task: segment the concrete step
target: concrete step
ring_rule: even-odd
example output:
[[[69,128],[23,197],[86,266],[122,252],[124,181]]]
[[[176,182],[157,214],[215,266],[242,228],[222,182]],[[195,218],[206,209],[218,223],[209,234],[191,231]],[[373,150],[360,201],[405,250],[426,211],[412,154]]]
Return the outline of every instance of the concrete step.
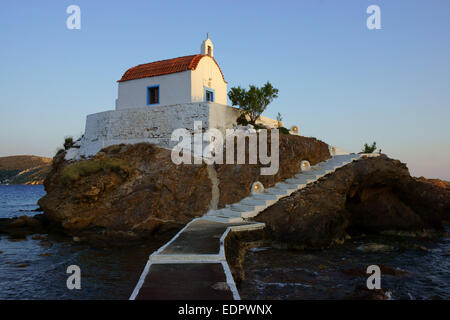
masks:
[[[245,205],[237,203],[235,203],[229,207],[230,210],[238,212],[248,212],[253,211],[255,210],[255,206]]]
[[[298,189],[303,188],[307,185],[307,182],[302,179],[290,178],[292,179],[286,179],[285,182],[286,183],[295,187]],[[311,178],[310,181],[313,181]]]
[[[255,216],[259,214],[264,209],[250,209],[252,208],[247,209],[242,206],[242,208],[236,209],[238,208],[228,209],[224,210],[222,214],[220,216],[224,217],[233,218],[239,217],[240,218],[250,218]]]
[[[289,195],[297,190],[298,188],[293,185],[292,185],[282,182],[278,183],[273,187],[273,189],[277,189]]]
[[[328,166],[323,166],[316,168],[315,168],[311,171],[317,175],[318,174],[322,175],[325,174],[327,174],[331,169],[332,171],[332,166],[330,165],[326,165]]]
[[[240,203],[247,206],[263,206],[267,205],[267,204],[266,200],[262,199],[255,199],[253,196],[253,195],[243,199],[240,201],[238,202]]]
[[[314,174],[308,175],[303,174],[305,173],[301,173],[294,175],[294,177],[290,179],[285,180],[287,181],[288,180],[295,179],[297,183],[306,184],[316,181],[321,175],[321,173],[319,172],[314,172]]]
[[[320,170],[326,174],[333,172],[335,170],[335,166],[329,166],[331,165],[324,167],[320,168],[322,169]]]
[[[260,206],[254,205],[250,205],[242,204],[241,202],[237,202],[239,203],[232,204],[230,208],[231,210],[241,212],[251,212],[256,210],[265,208],[267,206],[265,205],[258,205]]]
[[[271,194],[267,192],[267,188],[265,193],[257,194],[253,195],[252,198],[256,199],[260,199],[268,201],[275,201],[275,202],[280,199],[280,196],[279,196],[275,194]]]
[[[224,208],[218,211],[216,216],[236,217],[241,217],[241,212],[239,211],[233,210],[229,208]]]
[[[273,203],[271,200],[263,199],[257,199],[253,196],[250,196],[240,201],[241,204],[252,206],[266,206]]]
[[[244,220],[240,217],[236,217],[218,216],[205,216],[201,218],[204,219],[217,222],[226,223],[235,223],[244,222]]]
[[[266,192],[271,195],[275,196],[279,199],[287,196],[288,194],[289,196],[289,192],[286,190],[281,189],[277,188],[268,188],[270,189],[266,189]]]
[[[304,175],[303,173],[297,174],[294,177],[299,179],[303,177],[303,178],[307,180],[304,182],[309,183],[316,181],[328,173],[329,172],[325,169],[320,169],[311,171],[312,173],[309,175]]]
[[[307,171],[301,172],[295,175],[307,177],[312,177],[316,176],[317,172],[321,170],[321,168],[316,169],[314,168],[309,171]]]

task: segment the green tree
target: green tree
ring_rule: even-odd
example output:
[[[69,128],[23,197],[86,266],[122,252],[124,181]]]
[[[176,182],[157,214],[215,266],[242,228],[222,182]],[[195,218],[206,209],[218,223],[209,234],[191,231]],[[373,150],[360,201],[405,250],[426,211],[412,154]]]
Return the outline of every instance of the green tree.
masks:
[[[278,89],[274,88],[268,81],[263,87],[259,88],[253,85],[250,85],[248,90],[240,87],[240,86],[231,88],[229,92],[228,91],[228,96],[231,101],[233,106],[239,106],[245,116],[248,116],[250,119],[249,124],[255,125],[257,120],[266,109],[269,104],[276,98],[278,97]]]
[[[376,149],[376,142],[372,142],[374,143],[370,146],[366,143],[364,145],[364,149],[361,151],[364,153],[373,153]]]

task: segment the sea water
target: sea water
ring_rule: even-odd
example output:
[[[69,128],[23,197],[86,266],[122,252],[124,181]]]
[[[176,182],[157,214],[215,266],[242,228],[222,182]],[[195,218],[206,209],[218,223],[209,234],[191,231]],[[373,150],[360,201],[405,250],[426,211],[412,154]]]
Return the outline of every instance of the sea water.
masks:
[[[394,299],[450,299],[450,238],[443,238],[432,240],[387,236],[355,237],[341,245],[330,249],[318,251],[298,251],[278,249],[269,246],[248,250],[244,264],[245,276],[238,289],[242,298],[249,299],[342,299],[351,295],[355,287],[366,283],[366,277],[346,275],[344,271],[353,268],[364,270],[369,265],[384,265],[409,272],[401,276],[381,275],[381,287],[390,290]],[[0,235],[0,299],[128,299],[141,274],[149,255],[164,243],[152,241],[124,248],[95,248],[89,245],[74,242],[71,238],[53,235],[31,235],[24,239],[15,239],[5,235]],[[0,185],[0,218],[37,214],[37,200],[45,194],[44,186],[30,186]],[[68,290],[66,283],[68,277],[67,268],[71,265],[78,265],[81,270],[81,289]],[[380,250],[372,252],[361,249],[371,243],[377,243]]]
[[[132,292],[148,259],[148,255],[158,248],[162,244],[153,242],[145,243],[135,246],[123,248],[94,248],[90,245],[74,242],[70,237],[39,235],[31,235],[24,239],[15,239],[0,233],[0,299],[128,299]],[[38,199],[45,195],[44,186],[0,185],[0,218],[38,214],[34,210],[38,208],[37,203]],[[81,289],[68,290],[66,283],[68,278],[67,269],[70,265],[78,265],[81,270]]]

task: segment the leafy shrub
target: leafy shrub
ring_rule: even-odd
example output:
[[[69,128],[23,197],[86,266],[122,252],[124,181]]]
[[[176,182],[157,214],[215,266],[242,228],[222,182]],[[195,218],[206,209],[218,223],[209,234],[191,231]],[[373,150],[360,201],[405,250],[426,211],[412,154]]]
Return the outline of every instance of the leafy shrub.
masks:
[[[66,150],[70,149],[73,145],[74,144],[73,137],[66,137],[63,145],[65,150]]]
[[[243,112],[237,119],[236,121],[238,125],[245,126],[247,126],[249,122],[248,121],[245,114]]]
[[[130,174],[131,170],[129,166],[124,160],[118,159],[95,159],[93,160],[83,161],[69,165],[63,169],[61,174],[61,178],[64,183],[71,183],[76,181],[83,177],[98,173],[98,172],[109,173],[113,172],[119,175],[120,177],[125,178]]]
[[[289,129],[288,129],[284,127],[280,127],[278,128],[280,132],[280,133],[285,134],[290,134]]]
[[[372,142],[374,143],[370,146],[366,143],[364,145],[364,149],[361,151],[364,153],[372,153],[376,150],[377,146],[376,147],[376,142]]]

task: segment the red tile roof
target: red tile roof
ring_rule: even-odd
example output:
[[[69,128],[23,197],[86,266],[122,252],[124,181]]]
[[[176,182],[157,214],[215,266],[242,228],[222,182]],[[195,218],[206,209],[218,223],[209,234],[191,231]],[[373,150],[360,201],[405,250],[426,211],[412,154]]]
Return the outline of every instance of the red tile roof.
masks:
[[[196,54],[198,55],[193,55],[164,60],[139,65],[129,69],[124,73],[122,77],[118,82],[122,82],[131,80],[144,78],[163,75],[191,70],[195,70],[199,63],[202,58],[207,57],[211,58],[215,62],[219,69],[222,75],[223,80],[225,81],[223,74],[214,58],[208,55]]]

